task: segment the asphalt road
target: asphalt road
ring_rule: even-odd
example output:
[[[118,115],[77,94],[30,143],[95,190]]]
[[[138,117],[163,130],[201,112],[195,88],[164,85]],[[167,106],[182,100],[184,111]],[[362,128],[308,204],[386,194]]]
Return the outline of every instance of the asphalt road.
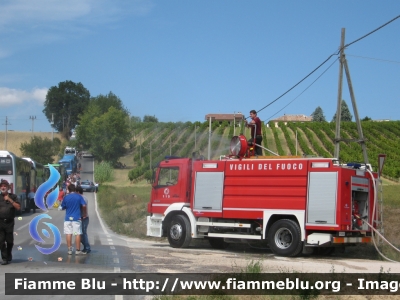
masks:
[[[367,259],[362,257],[362,250],[353,257],[337,255],[330,257],[319,257],[311,256],[292,258],[275,257],[265,246],[244,244],[232,245],[227,250],[217,250],[211,249],[207,241],[193,241],[188,249],[175,249],[170,247],[165,239],[143,240],[130,238],[115,234],[101,221],[97,209],[95,193],[88,192],[83,194],[89,199],[89,216],[90,220],[88,231],[92,252],[86,255],[68,255],[63,230],[63,224],[65,212],[52,209],[47,212],[39,210],[34,213],[24,213],[20,219],[16,217],[15,224],[15,243],[13,251],[13,260],[11,264],[4,266],[0,266],[0,299],[65,299],[72,297],[79,299],[144,299],[144,296],[89,296],[32,296],[15,296],[5,295],[5,273],[61,273],[65,274],[74,273],[106,273],[110,274],[129,273],[201,273],[242,272],[251,262],[260,262],[264,272],[301,272],[374,273],[385,272],[400,273],[400,264]],[[36,249],[35,245],[39,245],[31,236],[29,232],[29,224],[33,218],[46,212],[52,219],[45,221],[53,224],[60,230],[62,241],[60,248],[50,255],[44,255]],[[81,160],[82,165],[81,180],[93,180],[93,159],[85,158]],[[47,239],[42,236],[45,242],[39,246],[50,248],[53,244],[52,236]],[[38,232],[49,227],[39,223]]]
[[[111,232],[104,225],[100,219],[97,211],[96,194],[91,192],[87,192],[83,194],[88,198],[89,206],[89,224],[88,231],[92,252],[87,255],[68,255],[63,228],[65,212],[53,208],[47,211],[37,209],[36,212],[25,213],[20,217],[15,217],[14,238],[13,259],[11,264],[4,266],[0,266],[0,295],[5,295],[5,273],[108,273],[133,272],[135,269],[130,248],[127,246],[127,242]],[[44,255],[36,249],[35,244],[45,248],[50,248],[53,244],[53,237],[47,238],[41,235],[45,242],[40,244],[31,237],[29,230],[29,225],[32,219],[41,214],[48,214],[51,218],[51,220],[47,218],[42,220],[53,224],[60,230],[62,241],[60,248],[50,255]],[[93,158],[85,158],[81,160],[82,165],[81,180],[93,180]],[[29,296],[30,299],[63,299],[71,296]],[[1,296],[2,299],[27,299],[28,296]],[[39,223],[37,228],[39,233],[48,228],[45,224]],[[122,297],[114,296],[102,296],[95,298],[104,299],[122,299]],[[78,299],[92,299],[94,296],[79,296]],[[124,299],[130,298],[125,296]]]

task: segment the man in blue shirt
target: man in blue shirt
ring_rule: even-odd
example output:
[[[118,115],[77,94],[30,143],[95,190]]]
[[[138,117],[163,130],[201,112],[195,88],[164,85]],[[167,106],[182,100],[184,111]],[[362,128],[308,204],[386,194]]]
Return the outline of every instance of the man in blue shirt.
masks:
[[[67,211],[66,212],[64,223],[64,234],[66,235],[66,239],[68,250],[68,254],[71,255],[72,253],[72,235],[76,235],[75,236],[76,255],[85,254],[80,251],[81,236],[82,232],[81,217],[81,207],[83,215],[87,215],[86,204],[83,198],[80,194],[74,192],[76,191],[75,185],[71,184],[68,187],[69,194],[66,196],[62,202],[62,209]]]

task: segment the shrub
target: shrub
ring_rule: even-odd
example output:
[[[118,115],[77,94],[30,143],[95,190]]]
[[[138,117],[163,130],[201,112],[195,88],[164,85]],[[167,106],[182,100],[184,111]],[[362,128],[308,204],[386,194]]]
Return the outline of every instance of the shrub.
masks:
[[[110,181],[112,181],[114,176],[114,170],[111,163],[103,161],[104,162],[102,162],[96,166],[94,173],[94,177],[96,182],[102,183]]]

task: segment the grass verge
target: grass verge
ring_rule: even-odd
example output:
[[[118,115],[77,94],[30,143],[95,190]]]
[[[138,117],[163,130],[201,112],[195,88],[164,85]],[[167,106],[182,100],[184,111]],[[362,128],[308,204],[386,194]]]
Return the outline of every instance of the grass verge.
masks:
[[[146,227],[147,203],[149,202],[151,186],[116,187],[106,185],[102,185],[97,196],[100,210],[103,218],[111,229],[117,233],[133,237],[142,238],[146,238]]]
[[[122,185],[122,177],[114,187],[114,181],[108,185],[101,185],[98,195],[99,206],[103,217],[110,228],[117,233],[137,238],[146,238],[146,227],[147,205],[150,199],[151,185],[143,181],[132,184],[127,181],[126,185]],[[400,230],[400,225],[397,220],[400,213],[400,184],[392,184],[384,181],[383,189],[384,209],[383,208],[384,224],[385,231],[384,235],[389,241],[397,247],[400,247],[400,237],[398,233]],[[380,260],[381,258],[372,244],[365,244],[354,247],[347,247],[345,253],[339,253],[340,257]],[[393,260],[400,261],[400,253],[384,243],[378,245],[380,250],[384,255]],[[127,170],[120,170],[121,173]]]

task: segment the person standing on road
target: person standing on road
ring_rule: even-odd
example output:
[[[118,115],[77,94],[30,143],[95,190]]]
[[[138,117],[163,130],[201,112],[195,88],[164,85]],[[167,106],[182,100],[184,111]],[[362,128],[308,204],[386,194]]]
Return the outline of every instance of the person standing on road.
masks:
[[[64,198],[61,205],[62,206],[62,210],[66,210],[65,218],[64,223],[64,234],[66,235],[66,239],[68,250],[68,255],[72,255],[72,235],[75,235],[75,239],[76,255],[85,254],[80,250],[81,236],[82,232],[81,211],[87,216],[86,204],[83,198],[80,194],[74,192],[76,191],[75,185],[71,184],[68,187],[69,194],[66,196]]]
[[[0,265],[5,265],[9,264],[12,259],[12,250],[14,243],[14,225],[15,211],[20,209],[21,207],[17,197],[15,194],[8,193],[9,187],[8,181],[2,179],[0,183],[0,189],[1,193],[0,198],[0,236],[1,254],[3,261]]]
[[[261,120],[257,117],[257,113],[255,110],[251,110],[250,113],[251,120],[248,124],[246,120],[246,126],[251,128],[251,139],[250,139],[253,144],[255,148],[255,154],[259,156],[262,156],[262,148],[258,146],[254,145],[255,144],[261,145],[262,140],[261,127]]]
[[[82,229],[81,242],[84,248],[83,248],[82,252],[83,254],[87,254],[91,252],[91,250],[87,233],[87,229],[89,224],[88,205],[88,200],[83,194],[83,188],[79,185],[76,189],[76,190],[83,198],[86,203],[86,214],[82,209],[81,213],[82,223]]]
[[[67,190],[67,183],[65,179],[62,184],[62,188],[64,192],[64,196],[66,194]]]

